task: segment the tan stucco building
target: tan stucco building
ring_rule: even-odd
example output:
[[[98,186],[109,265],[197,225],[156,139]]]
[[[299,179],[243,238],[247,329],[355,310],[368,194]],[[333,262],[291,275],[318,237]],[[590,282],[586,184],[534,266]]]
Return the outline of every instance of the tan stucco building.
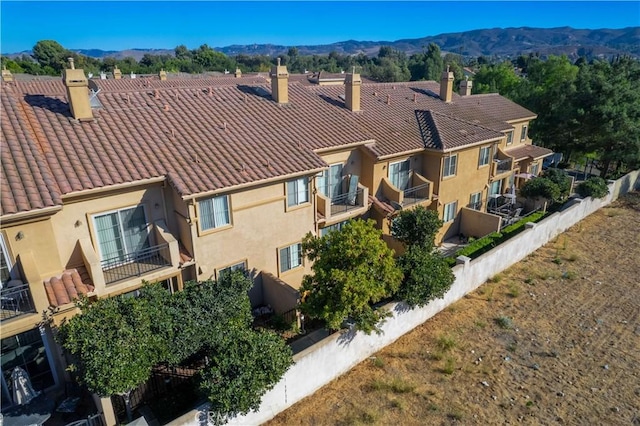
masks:
[[[371,217],[387,235],[390,222],[399,211],[419,204],[435,210],[446,221],[438,241],[460,234],[480,236],[500,228],[501,217],[486,211],[493,194],[502,194],[529,174],[538,174],[541,159],[551,151],[532,145],[526,130],[535,114],[498,95],[471,95],[467,81],[459,94],[452,90],[453,75],[445,71],[441,82],[379,83],[364,81],[356,74],[345,74],[341,84],[320,84],[311,77],[291,76],[280,63],[267,75],[241,75],[180,79],[168,75],[90,80],[71,63],[62,80],[7,78],[2,84],[2,174],[1,179],[2,341],[3,401],[11,401],[5,375],[15,366],[24,366],[42,389],[63,382],[64,361],[47,325],[39,325],[43,313],[53,307],[54,324],[76,312],[73,301],[80,293],[99,298],[136,291],[144,281],[162,281],[169,291],[179,291],[187,280],[215,278],[225,269],[247,269],[255,281],[250,294],[253,305],[269,305],[280,314],[295,307],[302,277],[311,267],[301,253],[300,242],[307,233],[322,235],[352,218]]]

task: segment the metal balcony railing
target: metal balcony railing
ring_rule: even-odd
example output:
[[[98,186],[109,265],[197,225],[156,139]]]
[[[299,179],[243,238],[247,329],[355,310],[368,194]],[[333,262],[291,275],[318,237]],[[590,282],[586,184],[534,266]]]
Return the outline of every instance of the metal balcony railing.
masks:
[[[509,158],[508,159],[496,160],[493,161],[496,163],[496,173],[498,174],[506,172],[511,171],[512,167],[512,160],[513,159]]]
[[[139,277],[152,271],[171,265],[170,257],[169,244],[163,244],[144,249],[136,252],[103,260],[101,263],[106,285],[112,283],[134,277]]]
[[[363,201],[364,197],[362,195],[363,189],[359,187],[355,193],[346,193],[335,196],[331,199],[331,216],[341,214],[360,208],[364,206]]]
[[[403,191],[403,205],[406,206],[418,203],[429,198],[429,184],[425,183],[414,187],[408,188]]]
[[[0,291],[1,297],[1,314],[0,319],[2,321],[28,313],[35,313],[36,311],[35,307],[28,283],[5,288]]]

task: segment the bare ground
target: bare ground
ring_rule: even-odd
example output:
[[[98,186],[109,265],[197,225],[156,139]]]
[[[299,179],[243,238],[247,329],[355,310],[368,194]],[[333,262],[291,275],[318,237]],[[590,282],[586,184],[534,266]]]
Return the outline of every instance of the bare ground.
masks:
[[[487,424],[515,423],[528,424],[640,425],[640,195],[636,193],[592,215],[525,259],[350,371],[276,417],[267,425],[319,425],[364,424],[392,425]]]

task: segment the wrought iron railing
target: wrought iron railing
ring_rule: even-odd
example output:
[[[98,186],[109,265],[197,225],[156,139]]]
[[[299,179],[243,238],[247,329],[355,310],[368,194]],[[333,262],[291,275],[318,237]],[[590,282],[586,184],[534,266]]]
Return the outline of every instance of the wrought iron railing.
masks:
[[[512,167],[512,158],[507,158],[509,159],[495,160],[496,164],[496,169],[497,173],[501,173],[509,171],[511,171]]]
[[[104,260],[101,262],[105,281],[108,284],[134,277],[138,277],[155,270],[171,265],[170,258],[169,243],[151,247],[136,252]]]
[[[404,199],[403,205],[409,205],[417,203],[421,201],[429,198],[429,184],[425,183],[414,187],[408,188],[403,191]]]
[[[1,314],[0,319],[2,321],[28,313],[35,313],[36,311],[35,307],[28,283],[5,288],[0,291],[1,297]]]
[[[356,192],[349,192],[332,197],[331,202],[331,214],[333,215],[345,213],[350,211],[356,209],[363,207],[363,198],[362,194],[363,190],[362,188],[358,188]]]

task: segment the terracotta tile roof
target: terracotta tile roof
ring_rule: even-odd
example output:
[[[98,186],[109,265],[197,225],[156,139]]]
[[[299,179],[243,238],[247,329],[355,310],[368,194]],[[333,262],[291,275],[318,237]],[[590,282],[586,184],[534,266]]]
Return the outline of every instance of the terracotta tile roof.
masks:
[[[522,160],[527,158],[536,159],[544,157],[553,154],[552,150],[543,147],[532,145],[527,145],[521,145],[505,151],[505,153],[513,157],[517,161]]]
[[[289,105],[279,105],[271,99],[269,85],[234,85],[218,84],[225,79],[156,80],[153,85],[163,84],[161,88],[140,86],[138,79],[98,80],[99,96],[103,108],[94,110],[94,121],[79,123],[71,118],[64,87],[60,80],[21,82],[3,93],[3,146],[3,150],[3,197],[17,197],[33,188],[42,199],[18,202],[3,201],[2,215],[58,202],[63,194],[166,175],[183,197],[205,192],[323,168],[327,165],[312,149],[350,144],[367,140],[369,136],[352,126],[345,111],[336,114],[320,99],[297,84],[289,84]],[[18,167],[28,169],[24,173],[36,175],[39,167],[50,174],[25,183],[9,179]],[[25,150],[24,140],[33,141],[33,157],[21,162],[12,159]]]
[[[513,128],[503,120],[532,117],[533,113],[497,95],[453,96],[453,101],[447,104],[438,98],[439,82],[379,83],[362,85],[362,111],[354,113],[344,108],[344,86],[307,86],[291,80],[289,84],[289,104],[280,105],[272,100],[266,76],[245,74],[240,79],[230,75],[190,78],[171,78],[161,82],[158,78],[92,80],[102,107],[94,110],[94,121],[79,123],[71,117],[64,85],[60,79],[23,81],[2,84],[2,198],[1,215],[59,205],[64,194],[165,176],[181,196],[186,197],[295,174],[310,173],[327,165],[313,150],[363,143],[379,158],[427,147],[444,150],[495,137],[496,132]]]
[[[498,139],[504,136],[502,133],[482,126],[432,111],[416,111],[416,117],[421,130],[424,142],[425,148],[444,150],[448,150],[468,145],[485,141]]]
[[[369,195],[369,203],[375,208],[384,214],[393,214],[396,210],[387,200],[381,199],[371,195]]]
[[[45,160],[45,154],[42,144],[44,137],[42,131],[30,132],[27,124],[34,120],[33,111],[28,108],[15,96],[15,88],[10,85],[5,85],[1,99],[2,105],[0,118],[1,136],[0,156],[2,165],[0,179],[0,210],[2,214],[28,211],[61,205],[61,191],[54,177]]]
[[[71,303],[81,295],[86,295],[94,292],[94,285],[84,282],[76,268],[63,271],[61,275],[56,276],[44,281],[45,289],[50,305],[55,307]]]
[[[514,128],[504,120],[520,118],[524,119],[535,115],[531,112],[498,95],[475,95],[462,97],[454,92],[450,103],[443,102],[439,97],[440,84],[432,81],[419,82],[362,84],[361,89],[361,111],[351,114],[361,130],[368,133],[376,143],[369,148],[378,158],[430,147],[445,150],[500,136],[496,133]],[[344,111],[344,86],[320,86],[308,88],[336,108]],[[427,110],[439,117],[430,132],[424,133],[427,129],[424,114]],[[425,139],[425,136],[434,136],[436,129],[439,133],[440,140]],[[463,130],[468,132],[466,137],[461,137]],[[477,137],[469,137],[474,131]],[[515,108],[515,112],[510,112],[509,108]]]

